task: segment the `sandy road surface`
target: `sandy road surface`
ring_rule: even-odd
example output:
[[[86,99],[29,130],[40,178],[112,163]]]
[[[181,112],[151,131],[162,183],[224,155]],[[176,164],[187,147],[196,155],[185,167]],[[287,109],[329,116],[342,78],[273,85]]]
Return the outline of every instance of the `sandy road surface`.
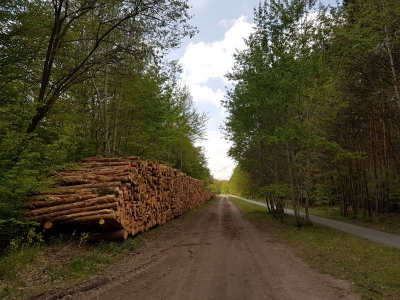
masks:
[[[112,270],[108,270],[108,278],[96,279],[105,282],[85,292],[81,291],[65,298],[72,299],[105,299],[116,300],[120,299],[165,300],[215,299],[220,300],[269,299],[308,299],[359,299],[350,290],[346,283],[315,272],[291,253],[289,249],[275,241],[265,233],[255,228],[227,198],[222,196],[198,215],[181,220],[155,235],[140,252],[122,262]]]

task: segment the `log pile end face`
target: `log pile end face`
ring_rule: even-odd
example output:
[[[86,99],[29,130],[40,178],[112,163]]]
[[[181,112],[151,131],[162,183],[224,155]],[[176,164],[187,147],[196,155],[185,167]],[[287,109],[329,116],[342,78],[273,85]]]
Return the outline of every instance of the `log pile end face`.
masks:
[[[57,174],[60,179],[55,181],[62,186],[53,192],[40,194],[41,201],[33,199],[30,203],[34,208],[26,213],[28,219],[42,222],[45,229],[54,228],[67,225],[73,228],[78,228],[83,225],[89,225],[104,229],[124,229],[124,239],[129,235],[134,235],[145,231],[157,225],[161,225],[194,207],[201,205],[213,197],[212,193],[206,190],[205,182],[190,177],[172,168],[153,161],[141,161],[137,156],[122,158],[88,158],[81,162],[82,169],[66,170]]]

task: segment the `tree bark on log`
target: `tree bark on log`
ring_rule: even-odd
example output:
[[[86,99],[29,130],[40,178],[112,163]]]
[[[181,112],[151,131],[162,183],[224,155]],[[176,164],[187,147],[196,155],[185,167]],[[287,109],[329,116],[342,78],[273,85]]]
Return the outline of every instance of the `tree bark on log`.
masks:
[[[81,207],[88,206],[94,203],[107,203],[116,199],[115,195],[107,195],[98,197],[98,194],[91,194],[87,196],[82,198],[76,196],[60,200],[50,201],[36,201],[29,203],[37,208],[37,209],[26,212],[26,215],[30,216],[34,216],[43,212],[61,210],[76,207]],[[88,197],[92,195],[94,197]]]
[[[64,215],[49,219],[49,222],[55,223],[56,222],[63,221],[71,219],[76,219],[89,216],[98,216],[98,220],[99,219],[103,218],[100,216],[104,215],[108,215],[116,213],[114,210],[110,209],[101,209],[103,210],[87,211],[70,214]]]
[[[125,229],[122,237],[126,238],[130,235],[134,235],[147,230],[157,225],[161,225],[190,209],[202,204],[211,198],[211,193],[206,191],[204,182],[192,178],[169,167],[161,165],[153,161],[140,161],[136,159],[119,158],[103,159],[96,158],[84,160],[81,164],[86,163],[87,168],[79,170],[70,170],[56,173],[61,176],[59,183],[68,185],[46,193],[39,196],[52,201],[41,201],[36,197],[29,203],[36,207],[25,214],[30,220],[41,220],[47,226],[57,228],[58,224],[78,227],[86,224],[104,230],[109,230],[117,227]]]
[[[72,224],[88,223],[90,222],[94,224],[99,222],[98,221],[101,219],[108,220],[112,221],[115,220],[115,216],[116,216],[115,212],[113,213],[104,214],[98,215],[91,215],[78,217],[71,219],[67,219],[60,221],[59,221],[56,223],[63,224],[68,224],[74,223]]]
[[[91,206],[86,206],[64,210],[59,210],[51,212],[48,212],[33,216],[30,216],[30,220],[50,219],[58,217],[65,215],[69,215],[82,212],[97,211],[104,209],[112,209],[117,208],[118,204],[117,202],[111,202],[113,203],[99,204],[95,204]]]

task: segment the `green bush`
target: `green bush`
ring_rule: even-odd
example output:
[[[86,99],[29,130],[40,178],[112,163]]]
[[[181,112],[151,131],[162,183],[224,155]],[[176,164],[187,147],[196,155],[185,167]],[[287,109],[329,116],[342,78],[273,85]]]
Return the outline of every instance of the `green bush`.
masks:
[[[0,253],[9,246],[12,240],[21,239],[25,239],[30,231],[34,229],[38,224],[35,222],[30,222],[25,218],[23,213],[27,207],[26,202],[29,197],[38,193],[43,187],[45,183],[44,178],[53,163],[43,145],[38,141],[31,141],[26,144],[24,150],[18,150],[15,144],[14,151],[10,150],[0,153]],[[4,148],[7,144],[0,144],[0,149]]]

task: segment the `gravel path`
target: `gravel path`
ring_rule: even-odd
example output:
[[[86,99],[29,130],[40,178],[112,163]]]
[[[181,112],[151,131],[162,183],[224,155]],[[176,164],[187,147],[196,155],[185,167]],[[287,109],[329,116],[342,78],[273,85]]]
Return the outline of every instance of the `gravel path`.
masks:
[[[310,220],[315,223],[319,224],[339,230],[350,234],[364,238],[369,240],[400,249],[400,236],[398,235],[387,233],[380,231],[359,226],[347,223],[315,216],[310,215]],[[233,197],[242,200],[258,205],[266,207],[268,206],[264,203],[263,203],[247,199],[231,195],[228,197]],[[289,209],[285,209],[285,213],[286,212],[291,215],[294,215],[294,211]],[[304,216],[304,213],[299,213],[303,216]]]

